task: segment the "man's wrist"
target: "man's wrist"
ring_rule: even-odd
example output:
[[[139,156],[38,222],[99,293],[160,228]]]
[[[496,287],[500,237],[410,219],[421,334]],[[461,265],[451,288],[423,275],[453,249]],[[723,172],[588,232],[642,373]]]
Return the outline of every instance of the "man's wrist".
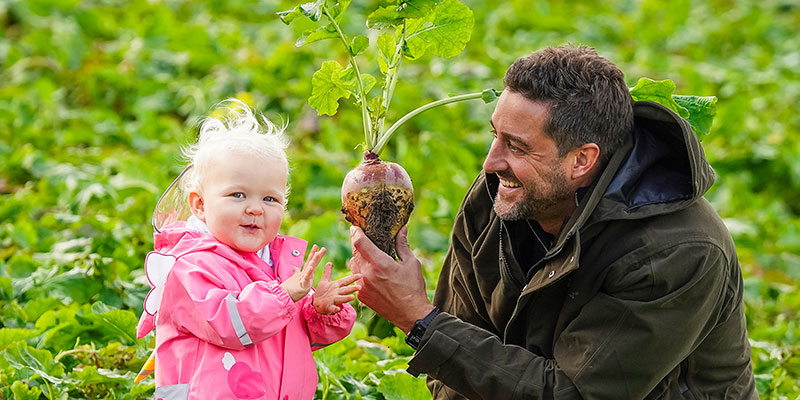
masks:
[[[401,326],[396,324],[397,327],[401,329],[404,333],[408,334],[417,320],[421,319],[428,315],[435,307],[433,304],[428,303],[423,306],[419,307],[418,311],[415,311],[411,314],[409,319]]]
[[[415,321],[408,333],[405,340],[407,344],[415,350],[418,349],[423,336],[433,321],[441,311],[438,307],[434,307],[431,311],[422,318]]]

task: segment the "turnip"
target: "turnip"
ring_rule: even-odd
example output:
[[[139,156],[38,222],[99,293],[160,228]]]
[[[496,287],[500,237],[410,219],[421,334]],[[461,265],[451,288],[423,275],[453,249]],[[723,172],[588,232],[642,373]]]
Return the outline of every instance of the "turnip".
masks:
[[[452,102],[481,98],[487,103],[493,101],[499,93],[492,89],[438,100],[415,109],[384,130],[384,123],[398,77],[398,70],[403,58],[416,59],[426,54],[448,58],[459,54],[470,39],[473,23],[472,11],[457,0],[389,0],[367,17],[366,28],[383,31],[374,42],[381,76],[380,95],[368,99],[370,91],[377,81],[372,75],[361,73],[356,57],[370,49],[370,39],[365,35],[347,36],[340,27],[340,22],[350,1],[318,0],[277,14],[286,25],[302,15],[316,22],[329,21],[326,25],[305,32],[297,42],[298,46],[323,39],[338,39],[347,51],[349,61],[346,69],[336,61],[325,61],[312,78],[312,92],[308,102],[320,114],[334,115],[337,111],[339,99],[354,97],[356,104],[360,105],[365,140],[363,144],[364,161],[347,174],[342,185],[342,210],[347,221],[362,228],[368,237],[386,253],[395,256],[395,237],[400,228],[407,223],[414,206],[414,191],[408,174],[399,164],[382,161],[379,154],[392,136],[402,124],[423,111]]]

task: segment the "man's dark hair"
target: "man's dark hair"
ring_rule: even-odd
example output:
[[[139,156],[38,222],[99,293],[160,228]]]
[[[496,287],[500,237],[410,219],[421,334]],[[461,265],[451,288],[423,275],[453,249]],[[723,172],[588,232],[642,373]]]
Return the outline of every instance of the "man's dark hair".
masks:
[[[554,139],[561,157],[571,150],[586,143],[595,142],[600,148],[600,162],[604,164],[615,150],[623,144],[632,129],[633,121],[632,99],[624,79],[624,73],[610,61],[597,53],[595,49],[585,46],[560,46],[542,49],[515,61],[508,69],[504,79],[507,89],[520,94],[531,101],[543,102],[549,109],[544,131]]]

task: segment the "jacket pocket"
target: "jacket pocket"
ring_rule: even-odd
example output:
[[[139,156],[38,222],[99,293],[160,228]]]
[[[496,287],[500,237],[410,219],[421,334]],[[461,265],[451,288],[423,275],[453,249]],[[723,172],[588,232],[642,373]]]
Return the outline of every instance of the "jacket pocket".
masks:
[[[154,394],[154,400],[187,400],[189,392],[189,384],[177,384],[175,385],[171,385],[161,386],[156,388]]]

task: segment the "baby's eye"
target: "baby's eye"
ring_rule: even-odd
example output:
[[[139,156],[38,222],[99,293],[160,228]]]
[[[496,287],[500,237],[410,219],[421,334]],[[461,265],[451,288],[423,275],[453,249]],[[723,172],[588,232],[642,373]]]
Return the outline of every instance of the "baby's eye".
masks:
[[[232,197],[237,199],[241,199],[245,198],[245,195],[241,192],[236,192],[231,194]]]
[[[268,202],[274,202],[278,201],[273,197],[271,196],[267,196],[263,198],[263,201]]]

